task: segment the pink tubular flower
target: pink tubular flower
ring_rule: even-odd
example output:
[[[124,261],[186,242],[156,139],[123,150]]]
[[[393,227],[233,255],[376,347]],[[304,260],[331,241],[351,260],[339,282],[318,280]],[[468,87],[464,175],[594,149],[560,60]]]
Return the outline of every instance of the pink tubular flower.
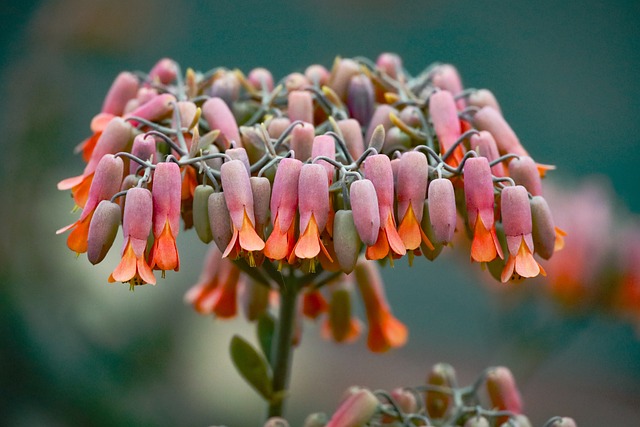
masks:
[[[433,78],[433,85],[441,89],[448,91],[454,96],[456,96],[462,92],[463,86],[460,76],[456,68],[450,64],[443,64],[434,69]],[[461,110],[465,108],[465,100],[462,98],[457,100],[456,104],[458,109]]]
[[[470,137],[470,145],[471,149],[477,152],[479,156],[487,158],[490,163],[499,158],[499,152],[494,138],[488,131],[480,131],[479,134],[475,134]],[[504,167],[502,163],[498,163],[490,167],[493,175],[500,177],[505,175]]]
[[[356,427],[364,425],[371,419],[377,410],[380,403],[374,394],[367,389],[361,388],[353,393],[344,401],[333,415],[330,421],[325,427]]]
[[[354,159],[358,159],[363,153],[365,149],[364,141],[360,125],[355,119],[344,119],[337,122],[337,123],[346,145],[348,151]]]
[[[265,244],[264,253],[266,257],[275,260],[288,259],[293,250],[295,243],[295,219],[298,202],[298,184],[300,173],[302,166],[302,162],[296,159],[284,158],[279,163],[274,180],[270,205],[272,215],[271,220],[273,225],[273,229]]]
[[[156,141],[153,136],[144,134],[139,134],[134,139],[131,151],[131,154],[142,160],[147,161],[151,159],[156,159]],[[135,174],[140,166],[137,162],[131,160],[130,165],[129,174]]]
[[[311,260],[310,271],[315,271],[315,259],[322,251],[327,258],[332,261],[331,257],[319,237],[327,224],[330,209],[327,173],[323,166],[318,164],[304,164],[301,169],[298,185],[300,220],[300,236],[289,258],[289,263],[293,265],[295,258]]]
[[[176,64],[172,59],[168,58],[162,58],[153,66],[149,73],[149,77],[152,81],[156,81],[162,84],[168,84],[172,82],[176,79],[177,75],[177,68]]]
[[[264,241],[259,237],[254,228],[255,221],[253,205],[253,194],[251,189],[250,178],[245,166],[240,160],[233,160],[223,164],[221,168],[221,178],[226,204],[231,217],[233,228],[233,235],[231,240],[223,254],[223,258],[231,255],[235,257],[239,256],[241,251],[248,252],[249,265],[254,266],[255,262],[253,256],[253,251],[260,251],[264,249],[265,245]]]
[[[373,352],[379,353],[388,351],[389,349],[403,346],[406,342],[408,337],[408,331],[405,325],[396,318],[393,315],[387,301],[382,280],[378,268],[374,263],[364,261],[358,263],[355,269],[355,277],[363,300],[368,321],[368,330],[367,346]]]
[[[436,243],[446,244],[452,241],[455,230],[457,218],[455,198],[455,193],[453,185],[449,179],[441,178],[436,178],[429,183],[428,195],[429,217],[434,234]]]
[[[136,97],[139,86],[139,82],[134,74],[127,72],[121,72],[116,78],[112,84],[103,102],[101,113],[94,117],[92,121],[92,130],[95,132],[103,130],[105,125],[114,117],[123,115],[127,104],[130,100]]]
[[[352,208],[355,227],[361,240],[365,245],[370,246],[376,243],[380,229],[380,215],[377,196],[375,188],[372,182],[366,178],[352,183],[350,187],[350,200]]]
[[[500,154],[507,154],[512,153],[521,156],[528,156],[527,152],[522,145],[515,133],[503,117],[497,110],[490,106],[485,106],[476,113],[473,118],[473,123],[477,129],[487,131],[491,133],[495,139]]]
[[[180,222],[181,194],[181,175],[179,165],[173,162],[162,162],[157,164],[153,176],[153,232],[155,240],[150,253],[150,267],[164,271],[169,270],[178,271],[180,263],[176,240],[179,232]]]
[[[312,148],[314,137],[314,127],[309,123],[303,123],[303,126],[297,126],[292,130],[290,144],[291,149],[294,151],[295,159],[304,162],[312,157]]]
[[[125,149],[129,143],[132,129],[130,125],[121,118],[117,117],[108,123],[98,139],[82,175],[65,179],[59,182],[57,186],[59,190],[65,190],[70,189],[76,205],[83,208],[87,200],[90,187],[97,167],[102,158],[107,154],[115,154]]]
[[[169,115],[173,110],[173,105],[176,101],[176,99],[173,95],[166,93],[160,94],[153,97],[146,102],[141,104],[132,111],[127,113],[124,118],[137,117],[151,121],[155,121],[163,118]],[[132,123],[135,125],[137,124],[134,120]]]
[[[312,96],[310,92],[302,90],[297,90],[289,92],[288,96],[288,107],[287,111],[289,118],[292,122],[298,120],[308,123],[313,124],[313,119],[314,109]]]
[[[155,284],[156,280],[152,270],[145,259],[145,252],[147,245],[147,240],[152,228],[152,221],[153,205],[151,192],[144,188],[136,187],[128,190],[125,204],[122,230],[123,228],[124,240],[122,254],[122,258],[119,264],[114,270],[108,280],[110,282],[129,282],[131,286],[148,283]]]
[[[520,414],[522,411],[522,403],[519,391],[514,378],[510,370],[505,367],[495,367],[488,372],[486,378],[486,388],[490,399],[491,407],[501,410],[509,411],[515,414]],[[501,417],[505,419],[499,422],[506,421],[506,417]]]
[[[440,153],[443,154],[450,149],[462,133],[460,122],[457,112],[455,100],[453,94],[446,90],[441,90],[432,94],[429,99],[429,112],[440,147]],[[458,146],[452,155],[451,160],[447,162],[453,166],[457,166],[460,162],[463,156],[462,146]]]
[[[411,151],[403,154],[400,160],[397,178],[397,201],[398,205],[397,210],[400,224],[398,229],[398,233],[404,244],[407,250],[417,250],[420,246],[423,241],[427,246],[433,250],[433,245],[421,229],[420,225],[422,218],[428,183],[428,163],[425,155],[416,151]]]
[[[119,191],[123,176],[123,169],[124,167],[122,159],[111,154],[108,154],[102,157],[96,168],[94,177],[92,179],[85,206],[79,219],[74,223],[60,229],[55,233],[60,234],[68,230],[72,230],[67,240],[67,244],[70,249],[77,253],[83,253],[87,251],[87,242],[91,220],[94,213],[99,203],[104,200],[108,200]]]
[[[464,189],[467,208],[468,221],[474,233],[471,250],[471,260],[478,262],[490,262],[498,256],[503,259],[502,249],[496,234],[494,219],[494,200],[492,176],[488,160],[484,157],[468,158],[463,168]]]
[[[370,180],[375,188],[379,207],[380,228],[378,233],[378,237],[375,244],[367,247],[366,254],[367,259],[376,260],[395,255],[404,256],[406,252],[405,246],[396,229],[396,225],[393,211],[394,203],[394,185],[393,174],[390,160],[388,156],[380,154],[368,157],[364,164],[364,171],[366,178]]]
[[[501,197],[501,215],[509,253],[509,257],[501,275],[502,282],[507,282],[516,274],[520,277],[534,277],[541,273],[545,275],[544,271],[533,257],[534,245],[532,235],[532,228],[531,211],[527,191],[523,186],[518,185],[504,188]]]
[[[202,113],[211,130],[220,130],[221,134],[217,139],[222,142],[225,148],[229,148],[232,141],[235,141],[237,147],[242,143],[239,132],[237,123],[233,114],[222,98],[212,97],[205,102],[202,107]]]

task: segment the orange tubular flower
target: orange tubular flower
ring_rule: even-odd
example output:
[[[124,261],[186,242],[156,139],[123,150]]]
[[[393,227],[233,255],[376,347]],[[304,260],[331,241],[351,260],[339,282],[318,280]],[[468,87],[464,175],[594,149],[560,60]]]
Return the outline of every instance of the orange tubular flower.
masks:
[[[310,259],[309,272],[315,272],[315,259],[322,252],[332,262],[332,258],[319,237],[327,224],[329,213],[329,197],[327,173],[323,166],[318,164],[304,164],[301,169],[298,186],[300,221],[300,236],[288,260],[290,264],[294,263],[296,258],[304,260]]]
[[[181,178],[179,166],[173,162],[162,162],[157,165],[153,177],[153,232],[155,240],[150,253],[150,266],[155,269],[161,269],[164,277],[164,270],[171,270],[178,271],[180,263],[176,240],[179,230],[181,199]]]
[[[392,256],[404,256],[406,252],[405,246],[396,229],[396,225],[393,212],[394,200],[394,185],[393,174],[390,160],[388,156],[380,154],[368,157],[364,164],[364,171],[366,178],[372,182],[375,189],[378,200],[380,224],[377,241],[374,245],[367,247],[366,254],[366,258],[372,260],[376,260],[389,257],[392,262]]]
[[[145,188],[135,187],[128,191],[124,209],[123,226],[124,241],[121,261],[109,278],[108,282],[117,282],[130,283],[131,287],[147,283],[155,284],[156,280],[152,270],[145,259],[146,242],[152,227],[152,218],[153,204],[151,192]]]
[[[386,299],[384,289],[384,285],[377,266],[373,263],[369,262],[361,262],[356,266],[355,273],[356,280],[364,303],[367,316],[369,329],[367,343],[369,349],[373,352],[379,353],[388,351],[389,349],[402,346],[406,343],[408,336],[408,331],[405,325],[392,315],[391,310]]]
[[[70,225],[56,231],[57,235],[68,230],[72,230],[67,240],[67,244],[69,248],[77,253],[82,253],[87,252],[87,242],[90,223],[94,213],[99,203],[104,200],[109,200],[113,195],[119,191],[122,180],[124,165],[122,159],[107,153],[100,161],[96,169],[95,176],[92,180],[86,203],[79,220]]]
[[[265,256],[273,260],[279,260],[288,259],[295,245],[295,218],[298,202],[298,184],[302,162],[298,160],[289,158],[284,158],[279,163],[274,180],[270,208],[273,214],[272,219],[273,229],[265,245],[264,252]]]
[[[352,294],[353,284],[351,280],[347,279],[330,286],[331,297],[328,309],[328,315],[322,327],[322,336],[327,339],[332,339],[336,342],[341,343],[347,343],[352,342],[358,338],[362,329],[362,322],[357,318],[353,316],[353,309]]]
[[[501,274],[501,282],[505,282],[515,277],[534,277],[540,274],[547,275],[542,268],[533,257],[534,245],[532,235],[532,226],[531,211],[527,191],[522,185],[503,188],[501,199],[501,214],[509,252],[508,260]]]
[[[237,258],[242,252],[246,251],[249,264],[255,267],[255,261],[253,257],[253,251],[263,251],[265,243],[256,232],[254,227],[255,219],[253,205],[253,194],[251,189],[250,178],[245,166],[241,160],[233,160],[223,164],[221,168],[221,178],[225,200],[232,220],[233,234],[231,240],[223,253],[223,257],[231,256]]]
[[[404,244],[406,249],[412,251],[418,251],[422,242],[433,251],[434,247],[422,230],[420,224],[423,216],[424,202],[426,197],[428,180],[428,163],[425,155],[416,151],[412,151],[404,154],[401,158],[398,172],[397,183],[398,217],[400,221],[400,225],[398,229],[398,233]]]
[[[464,187],[468,218],[469,223],[473,230],[473,237],[471,251],[471,260],[478,262],[490,262],[498,256],[503,259],[502,249],[497,237],[494,221],[494,201],[492,175],[488,160],[484,157],[468,158],[464,166]]]

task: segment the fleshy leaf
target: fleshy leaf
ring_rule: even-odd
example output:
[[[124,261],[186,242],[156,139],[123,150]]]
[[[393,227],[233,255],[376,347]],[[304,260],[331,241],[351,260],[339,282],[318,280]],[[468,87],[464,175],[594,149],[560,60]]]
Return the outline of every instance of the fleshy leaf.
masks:
[[[269,367],[266,361],[250,343],[238,335],[234,335],[230,344],[230,353],[234,366],[240,374],[265,400],[270,401],[273,397],[273,393]]]
[[[266,358],[270,365],[271,364],[272,346],[273,339],[275,330],[275,320],[273,316],[269,313],[264,313],[258,320],[256,329],[258,341],[260,345],[263,354]]]

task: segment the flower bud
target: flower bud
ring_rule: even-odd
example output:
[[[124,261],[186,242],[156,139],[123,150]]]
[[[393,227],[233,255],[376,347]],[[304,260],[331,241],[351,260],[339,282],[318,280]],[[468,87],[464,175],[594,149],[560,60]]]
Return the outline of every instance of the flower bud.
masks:
[[[220,170],[220,169],[222,165],[222,158],[213,158],[205,160],[205,163],[211,168],[215,170]],[[208,154],[215,154],[220,153],[220,149],[214,144],[212,144],[207,147],[206,152]]]
[[[271,119],[267,127],[268,134],[271,138],[278,139],[291,124],[291,120],[286,117],[276,117]]]
[[[240,160],[246,168],[248,174],[251,175],[250,164],[247,152],[242,146],[238,148],[230,148],[225,151],[225,154],[229,156],[233,160]]]
[[[352,77],[359,74],[360,72],[358,64],[354,60],[346,58],[341,58],[337,57],[335,61],[332,69],[328,86],[343,100],[347,99],[348,86]]]
[[[495,367],[488,372],[486,378],[486,388],[490,401],[491,406],[500,410],[506,410],[518,414],[522,412],[522,405],[521,398],[511,371],[505,367]]]
[[[452,93],[446,90],[441,90],[432,94],[429,100],[429,112],[434,129],[440,145],[440,153],[444,153],[451,148],[456,141],[461,135],[461,127],[457,112],[456,104]]]
[[[441,89],[449,92],[454,96],[456,96],[462,92],[463,86],[460,76],[456,68],[450,64],[444,64],[437,67],[433,74],[433,85]],[[464,99],[459,99],[456,103],[458,109],[460,110],[464,109],[465,105]]]
[[[425,396],[426,409],[429,416],[435,419],[441,419],[446,417],[450,409],[453,409],[453,398],[451,394],[447,394],[434,391],[428,391]],[[452,366],[446,363],[438,363],[433,366],[427,376],[427,384],[447,388],[451,388],[455,387],[457,383],[455,370]]]
[[[475,134],[470,137],[470,148],[478,153],[479,156],[487,158],[490,163],[500,157],[495,140],[489,132],[481,130],[479,134]],[[505,176],[504,168],[502,163],[498,163],[490,167],[494,176]]]
[[[371,137],[368,141],[368,148],[374,148],[377,152],[381,152],[384,146],[385,140],[385,131],[384,127],[381,123],[380,125],[376,126],[371,135]]]
[[[120,206],[116,203],[106,200],[102,200],[98,205],[93,215],[90,223],[88,235],[87,254],[89,261],[95,265],[102,261],[113,244],[121,221],[121,213]]]
[[[309,123],[303,123],[303,126],[297,126],[292,130],[290,142],[289,144],[292,151],[293,150],[295,155],[295,159],[304,162],[312,157],[312,147],[314,139],[314,127]]]
[[[211,130],[220,130],[220,135],[217,140],[221,142],[226,149],[230,146],[232,141],[239,145],[241,141],[237,123],[233,114],[225,102],[220,98],[214,97],[208,99],[202,106],[202,113]]]
[[[489,105],[480,109],[473,117],[473,125],[479,130],[485,130],[491,133],[495,139],[498,149],[501,154],[507,154],[512,153],[521,156],[528,156],[527,152],[521,144],[516,134],[498,111]]]
[[[357,318],[353,316],[353,310],[352,293],[353,283],[347,279],[331,285],[330,287],[331,293],[330,302],[328,306],[328,315],[322,329],[322,334],[324,338],[331,339],[339,343],[346,343],[351,342],[358,338],[362,327],[361,323]]]
[[[475,415],[467,420],[464,425],[464,427],[490,427],[488,420],[484,417],[480,415]]]
[[[328,422],[328,419],[325,413],[312,413],[306,417],[304,422],[303,427],[325,427]]]
[[[149,79],[153,81],[158,81],[163,84],[168,84],[172,82],[176,79],[178,70],[176,64],[172,59],[168,58],[163,58],[156,63],[153,67],[149,73]]]
[[[539,172],[535,163],[531,157],[526,156],[522,156],[511,160],[508,167],[509,171],[509,176],[514,180],[516,184],[524,186],[527,190],[530,193],[534,196],[540,196],[542,193],[542,186]]]
[[[380,220],[378,202],[375,188],[372,182],[366,178],[352,183],[350,187],[350,200],[353,214],[354,224],[360,238],[365,245],[370,246],[375,244],[377,239],[380,227]]]
[[[124,110],[128,101],[135,98],[138,90],[139,82],[135,75],[129,72],[121,72],[116,78],[112,84],[104,100],[101,111],[104,113],[120,116],[124,113]]]
[[[429,184],[428,193],[428,200],[429,218],[435,239],[434,243],[447,244],[453,240],[457,220],[457,216],[454,189],[450,180],[443,178],[436,178]]]
[[[412,127],[422,127],[422,122],[421,118],[422,114],[419,108],[414,106],[406,106],[400,113],[399,117],[401,121]]]
[[[95,174],[91,184],[86,204],[83,211],[83,217],[96,207],[100,201],[109,199],[119,191],[123,176],[124,163],[122,159],[111,154],[106,154],[100,160],[96,168]]]
[[[553,254],[555,246],[556,232],[554,220],[546,200],[541,196],[534,196],[530,201],[532,224],[532,234],[535,252],[545,259],[549,259]]]
[[[150,135],[140,134],[134,138],[131,154],[142,160],[147,161],[151,159],[156,160],[156,141],[154,137]],[[135,174],[140,166],[137,162],[131,161],[130,164],[129,174]]]
[[[402,66],[402,60],[398,54],[386,52],[379,55],[376,61],[376,67],[380,70],[385,73],[392,78],[400,81],[403,77]]]
[[[357,120],[353,119],[344,119],[337,122],[337,123],[346,145],[348,151],[354,159],[358,159],[363,154],[365,147],[361,127]]]
[[[109,122],[99,138],[93,151],[90,159],[84,170],[83,175],[87,175],[95,171],[98,164],[106,154],[115,154],[125,150],[129,143],[132,135],[132,126],[121,118],[117,117]]]
[[[386,133],[385,138],[383,152],[390,154],[394,151],[398,150],[405,151],[411,147],[412,143],[410,136],[396,126],[392,126]]]
[[[371,141],[377,126],[382,125],[386,135],[386,132],[394,125],[389,117],[391,112],[392,113],[398,114],[397,110],[391,106],[387,104],[379,104],[376,108],[369,122],[365,136],[365,142],[369,143],[369,146],[371,146]],[[378,149],[379,153],[382,149]]]
[[[230,242],[233,234],[232,230],[230,214],[226,204],[224,192],[220,192],[218,193],[214,193],[209,196],[208,205],[209,221],[213,238],[217,246],[221,252],[225,250]]]
[[[366,127],[368,124],[373,114],[374,106],[374,89],[370,79],[366,75],[358,74],[351,77],[348,87],[347,104],[350,116],[358,121],[361,126]]]
[[[433,229],[429,213],[430,207],[430,202],[428,198],[424,203],[422,222],[421,220],[420,226],[426,237],[432,244],[433,248],[428,247],[424,241],[421,244],[420,248],[424,256],[432,262],[441,252],[443,248],[443,244],[439,241],[438,241]]]
[[[307,67],[304,74],[311,84],[317,87],[321,87],[327,85],[330,78],[330,74],[328,70],[323,66],[318,64],[314,64]]]
[[[210,96],[220,98],[231,108],[233,103],[239,99],[240,84],[234,73],[227,72],[222,76],[214,81],[209,91]]]
[[[193,200],[193,221],[197,234],[201,241],[208,244],[213,238],[210,224],[208,202],[210,197],[214,191],[213,187],[209,185],[199,185],[195,188]]]
[[[332,136],[328,135],[319,135],[314,138],[312,148],[312,153],[311,157],[314,159],[319,156],[324,156],[334,160],[336,155],[335,148],[335,142]],[[334,166],[325,160],[319,160],[315,163],[321,165],[326,170],[327,178],[329,185],[333,182],[334,170]]]
[[[176,103],[180,116],[180,124],[179,128],[190,128],[193,123],[196,119],[197,112],[197,108],[196,104],[190,101],[180,101]],[[172,117],[172,128],[178,128],[177,124]]]
[[[471,93],[468,97],[468,101],[470,105],[479,108],[489,106],[493,108],[502,115],[501,109],[494,95],[490,90],[486,89],[480,89]]]
[[[271,185],[268,179],[264,177],[251,177],[250,181],[253,197],[255,221],[256,221],[255,226],[256,230],[263,230],[269,219],[269,213],[271,190]]]
[[[176,101],[176,99],[173,95],[166,93],[160,94],[152,98],[148,101],[140,105],[132,111],[127,114],[126,117],[137,117],[151,121],[156,121],[169,115],[173,110],[173,105]]]
[[[333,227],[334,244],[334,248],[338,262],[342,271],[347,274],[351,273],[355,267],[362,247],[362,242],[360,238],[354,222],[354,216],[352,210],[338,210],[335,215]]]
[[[375,395],[367,389],[363,388],[356,392],[344,401],[333,415],[326,427],[357,427],[363,425],[369,421],[377,411],[379,406],[379,402]]]
[[[288,93],[289,92],[297,90],[302,90],[311,83],[307,79],[303,74],[298,72],[294,72],[286,76],[285,81],[285,87]]]
[[[295,90],[288,93],[288,105],[287,112],[291,122],[298,120],[308,123],[313,124],[314,107],[311,93],[304,90]]]
[[[419,410],[418,404],[416,400],[416,395],[404,388],[394,388],[390,393],[391,397],[395,400],[399,407],[404,413],[409,414],[413,414],[418,412]]]
[[[247,77],[247,81],[257,90],[265,90],[269,92],[273,91],[274,87],[274,83],[272,73],[268,69],[259,67],[251,70]]]

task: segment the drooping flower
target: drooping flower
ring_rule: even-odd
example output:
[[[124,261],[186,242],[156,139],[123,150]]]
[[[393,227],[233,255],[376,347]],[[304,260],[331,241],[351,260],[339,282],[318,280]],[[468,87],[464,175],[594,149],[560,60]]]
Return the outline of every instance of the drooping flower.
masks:
[[[440,147],[440,153],[443,154],[452,148],[457,139],[461,136],[462,131],[454,97],[452,93],[446,90],[439,90],[432,94],[429,99],[429,112]],[[460,162],[464,153],[460,145],[455,148],[453,153],[447,162],[453,166],[457,166]]]
[[[364,425],[370,420],[378,409],[380,403],[374,394],[369,389],[361,388],[353,392],[346,400],[344,400],[341,404],[330,420],[326,427],[356,427]]]
[[[527,191],[523,186],[517,185],[504,188],[501,197],[501,215],[509,253],[508,259],[501,276],[502,282],[506,282],[515,275],[521,277],[534,277],[541,273],[546,274],[533,256],[534,248],[532,233],[531,211]]]
[[[447,244],[453,240],[456,224],[457,216],[455,198],[455,191],[453,185],[450,180],[443,178],[436,178],[429,183],[428,196],[429,219],[435,238],[435,243],[443,244]]]
[[[380,215],[377,196],[375,188],[372,182],[366,178],[352,183],[350,187],[350,198],[353,214],[354,224],[360,238],[365,245],[370,246],[375,244],[378,238],[380,227]]]
[[[470,138],[470,148],[475,151],[476,151],[479,156],[487,158],[490,163],[499,158],[500,155],[494,138],[488,131],[481,131],[477,134],[473,134]],[[505,176],[505,171],[502,163],[495,163],[491,168],[492,174],[499,177]]]
[[[288,93],[288,107],[287,111],[289,118],[292,122],[298,120],[308,123],[313,124],[313,99],[310,92],[302,90],[295,90]]]
[[[538,196],[542,195],[542,185],[540,175],[536,164],[531,157],[525,156],[520,156],[519,158],[513,159],[509,162],[508,168],[510,177],[514,180],[516,184],[524,186],[529,193],[534,196]]]
[[[181,192],[181,178],[179,166],[173,162],[162,162],[157,164],[153,176],[153,233],[155,239],[150,254],[150,266],[155,269],[166,270],[178,271],[180,263],[176,240],[179,232],[180,222]]]
[[[468,221],[473,231],[473,237],[471,249],[471,260],[478,262],[490,262],[498,256],[503,259],[502,249],[496,234],[494,219],[494,200],[492,176],[488,160],[484,157],[468,158],[463,168],[464,188],[467,209]]]
[[[266,257],[275,260],[280,260],[287,259],[292,252],[295,245],[295,219],[298,202],[298,184],[302,162],[296,159],[284,158],[279,163],[274,180],[270,205],[272,214],[271,220],[273,225],[273,229],[265,244],[264,253]]]
[[[372,182],[376,192],[379,210],[380,226],[377,239],[375,244],[367,247],[366,254],[367,259],[376,260],[389,257],[391,261],[393,256],[404,256],[406,252],[405,246],[396,229],[396,225],[393,211],[394,203],[394,186],[393,173],[390,160],[388,156],[379,154],[368,157],[364,164],[364,169],[365,177]]]
[[[378,353],[385,352],[392,348],[403,346],[406,342],[408,337],[408,331],[405,325],[392,315],[391,309],[387,301],[382,280],[378,268],[374,263],[364,261],[357,264],[354,273],[364,304],[368,322],[368,332],[367,345],[370,350]]]
[[[205,102],[202,107],[202,113],[211,130],[220,130],[220,135],[217,140],[223,145],[225,149],[230,147],[232,140],[238,147],[242,143],[239,132],[237,123],[233,114],[222,98],[212,97]]]
[[[289,263],[293,264],[296,258],[303,260],[310,260],[309,268],[310,272],[315,272],[315,259],[322,252],[331,262],[332,259],[320,237],[327,224],[329,213],[329,192],[326,168],[318,164],[306,164],[301,167],[298,185],[299,208],[300,214],[299,238],[289,258]]]
[[[117,281],[130,284],[132,288],[136,285],[142,285],[146,283],[155,284],[156,280],[152,270],[145,258],[148,237],[151,231],[152,225],[153,204],[151,192],[143,187],[136,187],[128,190],[125,204],[122,227],[124,238],[122,254],[122,258],[119,264],[114,270],[108,280],[110,283]]]
[[[498,410],[507,411],[517,414],[522,413],[522,400],[514,378],[511,372],[508,368],[500,366],[492,369],[486,374],[485,384],[488,396],[492,407]],[[499,423],[506,422],[509,417],[500,417],[498,420]]]
[[[221,178],[225,200],[230,214],[233,228],[233,235],[229,244],[223,253],[223,257],[231,256],[236,259],[244,250],[251,266],[255,265],[253,251],[262,251],[266,245],[254,229],[255,219],[253,205],[253,194],[251,189],[250,178],[245,166],[241,160],[232,160],[223,164],[221,168]]]
[[[91,220],[87,240],[87,256],[89,261],[95,265],[102,261],[111,247],[114,241],[121,222],[121,209],[118,204],[109,200],[102,200],[98,205]]]
[[[91,220],[94,213],[99,203],[104,200],[108,200],[119,191],[123,176],[124,165],[122,159],[111,154],[107,154],[102,157],[95,170],[95,174],[92,179],[85,206],[79,219],[70,225],[57,230],[57,234],[72,230],[67,240],[67,244],[70,249],[77,253],[83,253],[87,251],[87,242]]]
[[[331,294],[328,309],[328,314],[322,328],[322,334],[325,338],[334,340],[339,343],[346,343],[354,341],[359,337],[362,327],[362,322],[353,314],[353,283],[347,276],[344,280],[334,283],[329,286],[329,291]]]

